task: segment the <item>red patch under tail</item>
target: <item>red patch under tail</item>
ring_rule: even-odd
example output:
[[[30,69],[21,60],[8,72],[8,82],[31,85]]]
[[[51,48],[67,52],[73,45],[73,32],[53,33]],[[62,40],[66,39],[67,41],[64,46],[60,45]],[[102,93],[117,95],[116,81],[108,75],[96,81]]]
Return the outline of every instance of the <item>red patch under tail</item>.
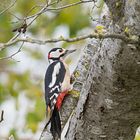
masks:
[[[59,95],[57,99],[56,106],[58,110],[60,110],[63,100],[67,93],[67,91],[63,92],[62,91]]]

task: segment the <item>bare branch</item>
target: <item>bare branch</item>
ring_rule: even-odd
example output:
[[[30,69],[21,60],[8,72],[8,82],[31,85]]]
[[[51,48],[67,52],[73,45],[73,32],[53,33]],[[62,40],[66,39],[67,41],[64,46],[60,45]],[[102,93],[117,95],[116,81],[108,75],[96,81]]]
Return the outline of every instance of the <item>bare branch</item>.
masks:
[[[30,26],[33,22],[33,21],[37,19],[39,15],[41,15],[45,9],[49,6],[53,5],[57,3],[57,1],[53,2],[49,4],[47,3],[38,13],[34,15],[29,17],[30,18],[34,17],[33,20],[26,26]],[[18,39],[16,38],[22,33],[20,32],[19,32],[15,35],[6,43],[5,44],[4,46],[5,46],[5,45],[7,46],[5,47],[1,47],[1,50],[5,49],[7,47],[12,45],[13,44],[13,42],[17,42]],[[25,21],[29,18],[27,17],[22,19],[18,18],[16,19],[21,20]],[[7,57],[3,58],[0,58],[2,59],[0,60],[7,59]],[[2,44],[4,43],[1,44],[0,42],[0,46],[2,45],[3,46]],[[9,58],[11,58],[11,56],[8,57]],[[15,55],[14,53],[12,56]],[[7,44],[12,44],[10,45]],[[19,40],[18,42],[20,42]],[[16,0],[15,1],[16,3]]]
[[[31,25],[40,15],[47,11],[52,10],[59,10],[70,7],[84,3],[93,2],[95,1],[91,0],[83,1],[82,0],[78,2],[67,5],[53,9],[55,8],[50,9],[52,8],[48,9],[50,10],[47,9],[48,7],[58,3],[58,0],[55,1],[49,4],[48,3],[37,13],[31,16],[26,17],[22,19],[12,14],[12,15],[18,19],[19,20],[21,20],[25,22],[27,20],[31,18],[33,18],[27,25],[27,27]],[[7,47],[10,46],[9,44],[11,44],[11,45],[14,44],[17,42],[20,42],[20,40],[16,39],[18,40],[14,40],[22,33],[20,32],[18,33],[6,43],[5,42],[4,46],[7,46]],[[1,43],[0,45],[0,48],[3,48],[4,50],[5,47],[1,47],[2,46],[3,46]],[[31,9],[32,11],[36,6]],[[27,14],[28,16],[29,12],[29,10]]]
[[[15,0],[11,5],[2,11],[0,12],[0,16],[1,15],[5,12],[9,10],[10,8],[14,6],[17,0]]]
[[[4,110],[2,110],[0,120],[0,124],[4,119]]]
[[[133,39],[129,38],[124,35],[118,34],[107,34],[101,35],[96,33],[93,33],[85,35],[72,38],[65,38],[61,36],[58,38],[53,39],[41,40],[30,38],[18,38],[14,40],[7,43],[0,43],[0,48],[3,49],[9,46],[16,44],[16,43],[24,41],[25,42],[37,44],[42,45],[49,43],[54,43],[63,41],[66,42],[70,43],[71,42],[75,42],[83,40],[90,38],[101,39],[111,38],[115,39],[119,39],[123,41],[128,44],[139,44],[139,40],[137,39]]]
[[[70,4],[60,7],[56,8],[51,8],[49,9],[47,8],[58,3],[58,0],[55,1],[50,3],[51,4],[47,3],[46,4],[40,11],[35,14],[34,15],[23,18],[23,19],[16,16],[11,13],[10,14],[15,17],[20,21],[24,21],[24,22],[28,20],[29,19],[33,18],[27,25],[27,27],[31,25],[39,16],[45,12],[51,10],[49,11],[54,10],[59,10],[63,9],[77,5],[84,3],[93,2],[95,1],[92,0],[88,0],[84,1],[80,0],[81,1]],[[18,33],[6,43],[5,44],[1,44],[0,42],[0,46],[1,50],[5,48],[7,45],[7,47],[11,45],[17,43],[15,42],[19,42],[22,40],[18,39],[16,41],[16,38],[22,33],[20,32]],[[31,8],[31,12],[32,11],[34,8],[39,7],[43,7],[41,6],[35,6]],[[11,8],[16,2],[16,0],[15,0],[13,4],[9,7],[7,9]],[[30,12],[30,11],[28,11],[27,16]],[[4,45],[5,47],[2,47]]]

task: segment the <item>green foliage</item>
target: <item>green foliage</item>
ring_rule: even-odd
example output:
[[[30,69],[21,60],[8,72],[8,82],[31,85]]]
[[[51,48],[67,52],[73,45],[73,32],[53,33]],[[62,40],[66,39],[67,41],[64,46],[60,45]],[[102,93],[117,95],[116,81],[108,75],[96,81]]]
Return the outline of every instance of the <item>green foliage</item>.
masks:
[[[18,140],[18,135],[17,137],[16,129],[12,128],[14,129],[11,129],[9,133],[9,137],[14,137],[15,140]]]
[[[8,97],[8,93],[4,85],[0,83],[0,104]]]
[[[136,135],[134,139],[135,140],[140,140],[140,134],[139,133],[137,134]]]
[[[45,108],[45,103],[43,99],[42,98],[38,98],[37,102],[36,100],[35,111],[38,115],[39,120],[41,121],[45,116],[46,111]]]
[[[24,50],[28,55],[30,57],[33,59],[37,60],[41,60],[44,59],[44,55],[39,51],[34,50],[26,47],[25,49],[24,47]]]
[[[9,92],[12,96],[17,97],[19,93],[18,92],[18,91],[22,91],[29,88],[31,83],[30,80],[30,75],[28,74],[30,74],[28,71],[22,74],[14,73],[9,73],[9,81],[7,83],[7,89],[9,89]]]
[[[0,15],[0,42],[6,42],[7,41],[12,37],[13,33],[10,31],[12,31],[11,28],[11,22],[10,24],[11,17],[7,14],[2,14],[4,15]]]
[[[7,74],[8,78],[7,82],[3,84],[1,82],[0,85],[0,100],[1,102],[8,97],[12,96],[17,98],[19,96],[20,92],[25,91],[28,97],[32,98],[35,97],[40,97],[42,94],[39,84],[38,86],[34,84],[31,80],[30,73],[29,71],[24,72],[26,73],[21,74],[12,72]]]
[[[82,7],[83,6],[78,5],[80,6],[71,7],[67,9],[65,9],[60,12],[59,13],[56,21],[55,19],[51,24],[52,25],[48,27],[48,30],[56,29],[54,27],[61,25],[68,25],[70,29],[70,35],[72,36],[76,35],[77,31],[78,31],[85,27],[89,26],[89,19],[86,13],[83,12]]]
[[[82,14],[82,12],[78,12],[78,11],[82,11],[81,7],[77,6],[79,7],[75,7],[68,9],[67,9],[61,12],[59,16],[59,20],[56,21],[56,23],[57,25],[62,24],[68,24],[70,29],[70,35],[73,36],[77,33],[78,30],[80,30],[85,27],[89,25],[88,18],[87,16]],[[73,12],[70,14],[68,13]]]
[[[0,51],[0,58],[5,57],[6,53],[6,50],[2,50],[4,51]],[[2,65],[2,62],[0,62],[0,65]]]
[[[27,120],[27,127],[29,128],[34,132],[36,132],[39,120],[38,116],[35,112],[31,112],[29,113],[28,113],[26,118]]]
[[[28,113],[26,119],[27,117],[27,123],[26,121],[27,125],[28,129],[29,128],[34,132],[36,132],[38,127],[38,123],[44,119],[45,115],[45,105],[43,101],[42,102],[42,98],[38,98],[38,100],[36,102],[34,111]]]
[[[82,10],[84,8],[80,5],[75,6],[71,7],[62,10],[60,11],[54,12],[52,17],[51,18],[46,15],[41,15],[36,21],[37,23],[30,28],[30,31],[34,34],[42,32],[45,35],[51,35],[54,31],[57,26],[62,25],[68,25],[70,29],[70,34],[71,36],[75,36],[78,31],[84,28],[89,26],[90,22],[89,21],[89,17],[88,17],[86,12]],[[65,5],[70,3],[70,1],[66,2],[65,0]],[[75,1],[71,1],[71,3],[77,2]],[[58,4],[57,7],[59,7]],[[41,22],[42,21],[44,22]]]
[[[37,11],[37,9],[35,9],[30,12],[29,12],[31,8],[35,6],[36,4],[35,0],[29,0],[31,1],[27,0],[19,0],[21,1],[17,1],[16,10],[19,12],[21,12],[19,13],[23,15],[21,16],[27,16],[27,14],[30,15],[35,14]]]

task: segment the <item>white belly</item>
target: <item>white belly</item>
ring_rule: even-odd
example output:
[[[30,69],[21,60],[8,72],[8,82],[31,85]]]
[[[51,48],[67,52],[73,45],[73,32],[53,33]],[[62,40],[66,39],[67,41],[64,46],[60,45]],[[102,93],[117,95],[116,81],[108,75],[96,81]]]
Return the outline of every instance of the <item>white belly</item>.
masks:
[[[62,84],[62,89],[61,87],[62,92],[65,91],[67,91],[71,89],[70,80],[70,72],[68,66],[64,63],[66,70],[66,72],[63,83]]]

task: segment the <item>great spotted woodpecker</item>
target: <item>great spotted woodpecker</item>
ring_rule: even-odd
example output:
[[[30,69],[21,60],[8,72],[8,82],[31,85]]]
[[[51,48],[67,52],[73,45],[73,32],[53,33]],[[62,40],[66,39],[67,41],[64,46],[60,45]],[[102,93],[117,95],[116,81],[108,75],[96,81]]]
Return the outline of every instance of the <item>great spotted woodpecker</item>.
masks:
[[[61,48],[53,48],[48,54],[49,65],[46,72],[45,79],[45,93],[46,107],[47,113],[49,120],[46,126],[46,128],[48,124],[51,124],[50,130],[54,139],[56,136],[56,134],[59,138],[61,135],[61,122],[59,114],[59,111],[63,100],[65,96],[71,88],[72,87],[70,83],[70,74],[69,69],[67,65],[64,61],[64,58],[69,54],[75,51],[76,50],[68,50]]]

